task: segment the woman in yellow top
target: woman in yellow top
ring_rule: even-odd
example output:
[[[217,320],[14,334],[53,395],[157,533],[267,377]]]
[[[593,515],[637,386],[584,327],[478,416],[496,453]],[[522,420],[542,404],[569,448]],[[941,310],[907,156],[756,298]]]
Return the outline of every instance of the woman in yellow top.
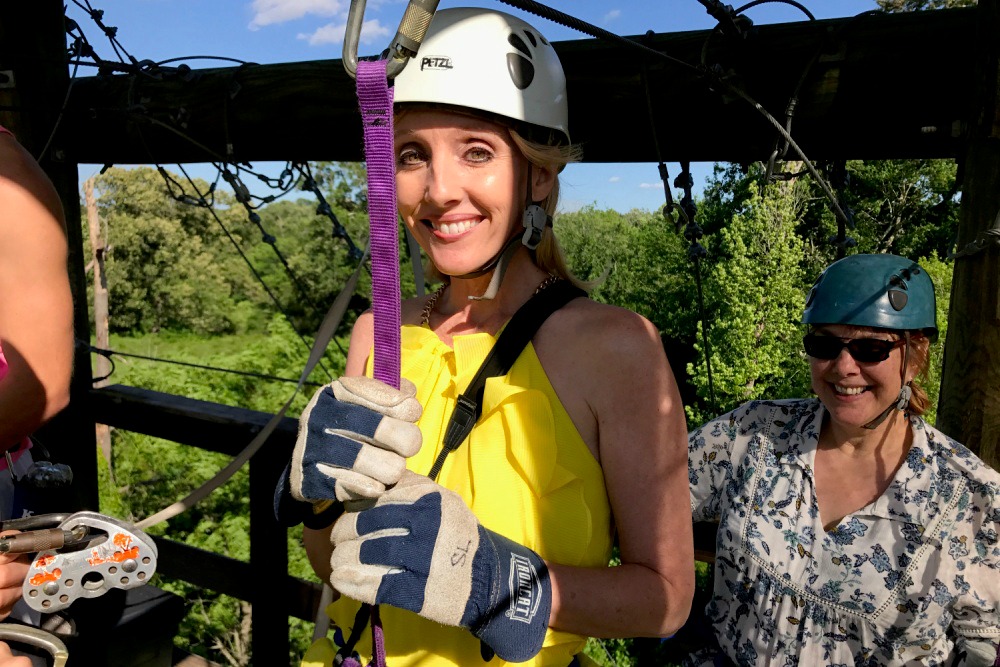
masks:
[[[353,630],[357,601],[380,604],[388,662],[393,667],[412,665],[476,665],[487,659],[564,667],[575,663],[587,637],[668,636],[685,622],[693,590],[693,555],[686,471],[685,422],[679,396],[654,325],[633,312],[578,297],[548,317],[506,376],[487,381],[481,416],[469,438],[445,459],[436,482],[425,477],[442,449],[443,431],[457,400],[512,315],[536,293],[570,277],[550,225],[558,194],[558,172],[577,155],[568,138],[565,79],[553,47],[531,25],[502,12],[463,8],[438,11],[418,55],[395,81],[395,141],[398,211],[445,282],[437,294],[402,304],[402,389],[398,391],[369,378],[374,325],[370,312],[360,317],[353,331],[345,376],[317,393],[304,413],[293,457],[275,500],[279,519],[307,521],[306,544],[314,569],[343,596],[328,611],[345,635]],[[323,639],[309,651],[303,664],[331,664],[336,648]],[[616,531],[622,564],[607,567]]]

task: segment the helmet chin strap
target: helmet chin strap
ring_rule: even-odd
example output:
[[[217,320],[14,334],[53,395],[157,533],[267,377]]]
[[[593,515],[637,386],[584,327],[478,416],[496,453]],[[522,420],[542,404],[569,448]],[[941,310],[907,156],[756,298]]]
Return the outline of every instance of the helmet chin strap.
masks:
[[[533,252],[539,245],[544,229],[552,224],[551,218],[539,205],[532,202],[531,195],[531,165],[529,161],[527,178],[528,184],[525,208],[522,218],[524,232],[520,236],[515,232],[497,254],[487,263],[473,272],[451,277],[462,279],[476,278],[492,271],[493,275],[485,292],[479,296],[469,296],[469,300],[491,300],[496,297],[510,261],[518,249],[518,242]]]
[[[894,410],[898,410],[905,411],[909,404],[912,393],[912,389],[910,385],[906,380],[906,375],[908,363],[910,344],[910,335],[907,330],[904,334],[905,342],[901,373],[902,385],[897,399],[892,403],[875,418],[863,426],[866,429],[873,430],[883,423]]]

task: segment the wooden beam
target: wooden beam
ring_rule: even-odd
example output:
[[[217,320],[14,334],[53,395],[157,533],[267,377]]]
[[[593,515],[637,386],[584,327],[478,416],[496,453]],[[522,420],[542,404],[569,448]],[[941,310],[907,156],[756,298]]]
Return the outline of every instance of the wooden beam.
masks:
[[[652,48],[698,65],[707,39],[706,62],[756,99],[781,121],[790,97],[802,81],[792,131],[811,159],[945,157],[959,155],[963,129],[969,118],[972,74],[967,65],[972,55],[977,13],[973,8],[759,26],[745,42],[733,43],[707,31],[659,34],[640,38]],[[104,75],[77,80],[59,138],[69,159],[82,163],[166,163],[220,160],[360,160],[363,140],[353,83],[337,59],[309,62],[186,71],[162,71],[153,76]],[[587,39],[555,43],[567,73],[573,139],[583,144],[586,160],[596,162],[656,162],[658,140],[665,160],[748,162],[767,159],[774,147],[777,131],[751,106],[693,69],[649,58],[617,44]],[[657,132],[652,132],[642,68],[646,67]]]
[[[996,236],[1000,229],[1000,39],[1000,0],[980,0],[978,9],[977,56],[975,60],[978,76],[976,113],[964,165],[965,174],[959,220],[958,249],[972,253],[955,261],[937,426],[947,434],[968,446],[995,469],[1000,469],[1000,237]],[[970,243],[983,242],[980,251]]]
[[[288,566],[287,529],[278,523],[274,514],[274,502],[275,488],[290,458],[288,448],[262,447],[249,463],[250,559],[254,575],[254,583],[287,579]],[[289,595],[276,594],[265,585],[258,585],[251,589],[248,599],[252,606],[251,618],[254,628],[268,628],[267,632],[255,633],[252,638],[252,653],[258,665],[279,665],[288,660],[290,644],[288,618],[293,612]],[[310,620],[316,619],[314,613]]]
[[[98,389],[92,389],[88,396],[89,413],[92,421],[233,456],[240,452],[270,420],[271,414],[122,385],[112,385]],[[263,448],[274,448],[286,461],[291,454],[298,428],[297,420],[285,416]]]
[[[52,134],[60,124],[60,113],[69,83],[68,69],[65,61],[66,39],[63,4],[60,0],[33,0],[29,2],[0,2],[0,71],[8,73],[0,93],[0,123],[13,130],[21,143],[37,158],[45,151],[40,163],[58,191],[66,216],[69,251],[69,274],[74,304],[74,329],[77,340],[89,341],[90,337],[77,165],[67,161],[61,138],[65,133]],[[75,351],[69,406],[35,434],[58,462],[68,464],[75,473],[69,500],[75,508],[97,509],[98,502],[94,423],[84,408],[85,398],[91,386],[90,354],[84,346]]]
[[[289,651],[288,620],[289,615],[311,621],[315,619],[321,586],[292,579],[287,574],[288,562],[286,541],[287,529],[277,523],[273,515],[273,491],[290,455],[297,432],[298,421],[286,416],[250,462],[250,564],[187,547],[188,554],[176,543],[160,540],[162,571],[166,574],[251,602],[253,625],[269,631],[254,633],[252,640],[253,656],[263,664],[282,664]],[[91,390],[88,398],[93,418],[98,422],[233,456],[243,449],[271,418],[271,414],[132,387],[114,385]],[[264,582],[283,582],[284,591]]]
[[[263,581],[255,576],[251,564],[161,537],[154,537],[158,550],[157,572],[164,576],[188,582],[197,586],[243,600],[252,600],[256,590],[262,590],[273,599],[283,598],[287,601],[290,613],[297,618],[311,622],[315,620],[323,587],[319,583],[305,581],[286,575],[277,579]],[[270,637],[269,633],[260,633],[265,637]]]

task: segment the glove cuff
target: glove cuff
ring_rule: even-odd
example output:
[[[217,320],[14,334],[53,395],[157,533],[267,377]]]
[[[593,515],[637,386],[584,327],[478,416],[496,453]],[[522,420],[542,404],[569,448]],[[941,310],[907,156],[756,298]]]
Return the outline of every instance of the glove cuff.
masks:
[[[290,492],[290,462],[280,477],[275,489],[274,500],[274,509],[275,517],[279,524],[289,527],[302,523],[308,528],[316,530],[328,527],[344,512],[343,504],[334,500],[312,503],[295,499]]]
[[[480,547],[473,562],[473,582],[489,580],[490,599],[488,608],[479,613],[469,605],[462,623],[471,629],[472,634],[488,646],[502,659],[509,662],[524,662],[534,657],[541,649],[548,626],[551,609],[551,588],[546,564],[534,551],[480,526]]]

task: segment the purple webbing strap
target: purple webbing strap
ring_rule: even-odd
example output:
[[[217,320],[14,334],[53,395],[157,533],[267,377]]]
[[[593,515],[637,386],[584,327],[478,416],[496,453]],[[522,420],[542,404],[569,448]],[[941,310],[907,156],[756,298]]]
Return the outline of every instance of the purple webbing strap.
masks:
[[[384,630],[381,624],[378,605],[374,605],[371,610],[371,621],[373,650],[373,654],[371,664],[374,667],[383,667],[387,666],[384,639]]]
[[[400,299],[397,212],[394,169],[393,92],[388,86],[385,60],[358,62],[356,81],[364,132],[367,169],[372,275],[372,307],[374,323],[374,377],[398,389],[400,384]]]
[[[388,85],[385,60],[358,62],[356,77],[357,94],[363,122],[367,171],[372,273],[372,303],[374,334],[374,377],[398,389],[400,385],[400,292],[393,118],[393,91]],[[371,621],[373,652],[371,666],[385,667],[386,662],[383,631],[376,606],[371,607]]]

